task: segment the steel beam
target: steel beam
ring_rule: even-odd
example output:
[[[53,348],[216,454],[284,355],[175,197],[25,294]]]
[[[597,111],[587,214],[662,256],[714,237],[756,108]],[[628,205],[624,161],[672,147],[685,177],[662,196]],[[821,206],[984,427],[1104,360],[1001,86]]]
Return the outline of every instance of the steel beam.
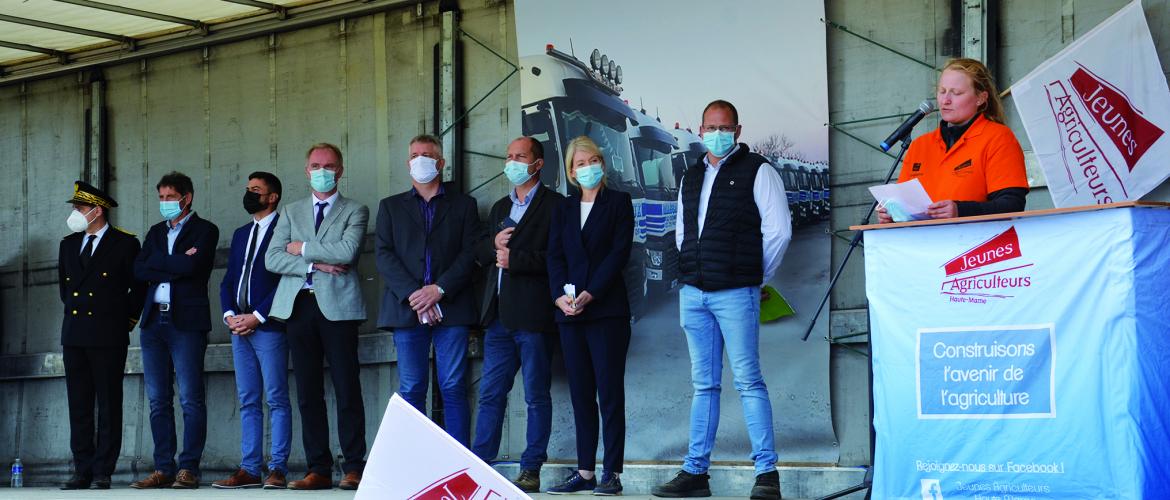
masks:
[[[451,181],[459,177],[459,173],[454,171],[461,168],[461,156],[456,151],[456,134],[447,134],[456,122],[456,68],[455,55],[457,12],[452,9],[441,13],[440,45],[439,50],[438,84],[439,95],[436,96],[439,113],[437,127],[441,132],[440,137],[445,155],[449,159],[448,164],[450,168],[444,169],[444,181]]]
[[[263,2],[255,0],[220,0],[226,2],[263,9],[277,13],[281,19],[287,18],[288,9],[283,6],[267,2]]]
[[[90,104],[88,114],[89,122],[87,127],[88,131],[87,142],[87,167],[83,174],[87,182],[104,190],[108,190],[109,186],[106,182],[106,170],[105,166],[106,154],[107,132],[105,128],[105,82],[101,79],[100,75],[90,82]]]
[[[67,62],[68,54],[62,51],[42,47],[19,43],[0,40],[0,47],[3,47],[30,52],[39,53],[56,57],[63,64]]]
[[[988,44],[986,36],[988,27],[986,13],[986,0],[964,0],[962,5],[961,22],[963,39],[961,49],[961,56],[986,61]]]
[[[111,40],[126,44],[134,45],[135,39],[122,35],[115,34],[81,28],[14,16],[4,14],[0,14],[0,21],[37,27],[46,29]]]
[[[160,21],[190,26],[205,33],[207,27],[200,21],[173,16],[117,5],[104,3],[91,0],[55,0],[55,1],[101,10],[139,17],[147,18]]]

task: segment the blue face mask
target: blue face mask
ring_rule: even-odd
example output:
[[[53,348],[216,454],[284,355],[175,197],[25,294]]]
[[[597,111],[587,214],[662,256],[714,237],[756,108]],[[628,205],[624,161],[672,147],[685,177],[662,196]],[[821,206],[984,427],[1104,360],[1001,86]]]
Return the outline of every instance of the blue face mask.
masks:
[[[595,163],[591,165],[575,168],[575,177],[580,186],[585,189],[592,189],[597,187],[600,183],[603,177],[603,172],[601,164]]]
[[[319,169],[310,170],[310,185],[313,190],[320,193],[326,193],[334,190],[336,186],[336,176],[335,172],[323,168]]]
[[[528,173],[528,169],[530,165],[516,161],[507,161],[504,168],[504,174],[514,186],[518,186],[528,181],[533,176]]]
[[[712,131],[714,132],[705,132],[702,137],[704,146],[713,154],[718,157],[723,157],[732,149],[735,144],[734,132]]]
[[[167,221],[172,221],[182,213],[182,209],[180,205],[180,201],[160,201],[160,215]]]

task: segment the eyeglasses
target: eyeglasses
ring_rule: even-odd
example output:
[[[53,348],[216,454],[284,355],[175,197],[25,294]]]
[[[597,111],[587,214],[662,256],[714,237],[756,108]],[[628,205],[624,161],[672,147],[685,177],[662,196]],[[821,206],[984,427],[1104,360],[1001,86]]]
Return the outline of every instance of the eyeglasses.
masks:
[[[710,125],[706,125],[701,128],[701,131],[706,133],[715,132],[735,132],[737,125],[726,125],[718,126]]]

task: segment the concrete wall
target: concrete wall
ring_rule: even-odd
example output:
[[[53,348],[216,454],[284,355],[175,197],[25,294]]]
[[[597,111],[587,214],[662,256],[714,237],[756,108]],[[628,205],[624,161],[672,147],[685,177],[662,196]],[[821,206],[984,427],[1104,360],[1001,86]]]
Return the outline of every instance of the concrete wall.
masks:
[[[155,184],[164,173],[177,169],[193,177],[196,211],[220,226],[220,249],[212,279],[212,304],[216,304],[232,230],[248,220],[239,202],[250,171],[272,170],[283,180],[286,202],[308,196],[303,157],[308,146],[323,141],[339,144],[345,154],[346,172],[339,190],[372,208],[384,197],[410,188],[406,144],[416,134],[433,131],[433,49],[441,33],[437,1],[286,33],[104,68],[109,128],[109,191],[121,204],[113,213],[114,224],[141,235],[159,220]],[[31,478],[61,469],[69,461],[68,422],[59,356],[44,355],[58,350],[61,309],[56,293],[56,249],[65,227],[73,180],[83,177],[86,88],[74,74],[57,78],[0,87],[0,168],[9,180],[0,187],[0,325],[0,439],[0,458],[22,457]],[[227,330],[212,330],[206,374],[210,431],[203,464],[209,470],[234,468],[239,458],[239,421]],[[514,76],[468,115],[464,125],[466,149],[502,155],[509,139],[519,134],[518,109],[519,79]],[[388,398],[397,388],[392,341],[370,321],[363,324],[362,381],[367,406],[368,438],[372,441]],[[135,330],[126,382],[124,439],[119,471],[150,471],[152,447]],[[516,59],[511,3],[495,0],[462,0],[461,28],[499,53]],[[467,107],[489,93],[513,68],[481,46],[464,40],[464,92]],[[500,160],[472,154],[448,160],[457,166],[467,187],[478,186],[500,172]],[[369,241],[360,264],[367,310],[376,315],[381,289]],[[497,179],[475,192],[483,210],[504,193],[506,181]],[[294,411],[293,470],[303,467],[298,420]]]
[[[828,29],[830,122],[837,123],[904,113],[913,109],[921,100],[933,96],[938,72],[857,37],[833,28]],[[1123,0],[1084,1],[1068,0],[1006,0],[999,2],[999,39],[989,41],[989,52],[999,56],[997,77],[1002,90],[1128,3]],[[952,3],[929,0],[891,0],[880,2],[827,1],[827,18],[873,40],[939,68],[956,55],[947,39]],[[837,268],[848,250],[849,226],[859,224],[873,202],[866,187],[883,182],[893,159],[866,145],[876,145],[900,123],[900,117],[842,126],[846,131],[862,139],[864,143],[835,130],[830,133],[830,153],[832,168],[832,229],[847,239],[834,239],[833,266]],[[865,464],[869,461],[867,358],[852,349],[864,350],[864,344],[837,345],[833,357],[834,420],[841,445],[841,465]],[[834,335],[867,332],[863,248],[852,255],[832,296]],[[1004,101],[1010,125],[1025,150],[1032,187],[1026,207],[1031,210],[1053,207],[1024,130],[1009,95]],[[1163,68],[1170,67],[1170,1],[1144,0],[1143,4]],[[1170,186],[1164,185],[1144,199],[1170,201]],[[923,134],[937,125],[937,114],[916,127],[915,135]],[[979,4],[980,0],[965,0],[962,5]],[[850,341],[864,341],[864,335]]]

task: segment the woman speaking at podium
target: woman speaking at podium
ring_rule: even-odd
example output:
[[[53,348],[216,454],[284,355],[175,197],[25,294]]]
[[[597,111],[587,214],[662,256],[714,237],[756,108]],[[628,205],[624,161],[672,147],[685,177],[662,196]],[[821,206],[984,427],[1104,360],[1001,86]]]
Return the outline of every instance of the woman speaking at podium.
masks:
[[[936,93],[941,119],[939,127],[912,142],[903,161],[898,183],[917,178],[933,201],[927,213],[933,219],[1024,211],[1028,186],[1022,149],[1012,132],[1005,124],[1004,110],[988,67],[976,60],[963,58],[950,60],[941,72]],[[880,223],[894,222],[883,207],[877,210]]]

